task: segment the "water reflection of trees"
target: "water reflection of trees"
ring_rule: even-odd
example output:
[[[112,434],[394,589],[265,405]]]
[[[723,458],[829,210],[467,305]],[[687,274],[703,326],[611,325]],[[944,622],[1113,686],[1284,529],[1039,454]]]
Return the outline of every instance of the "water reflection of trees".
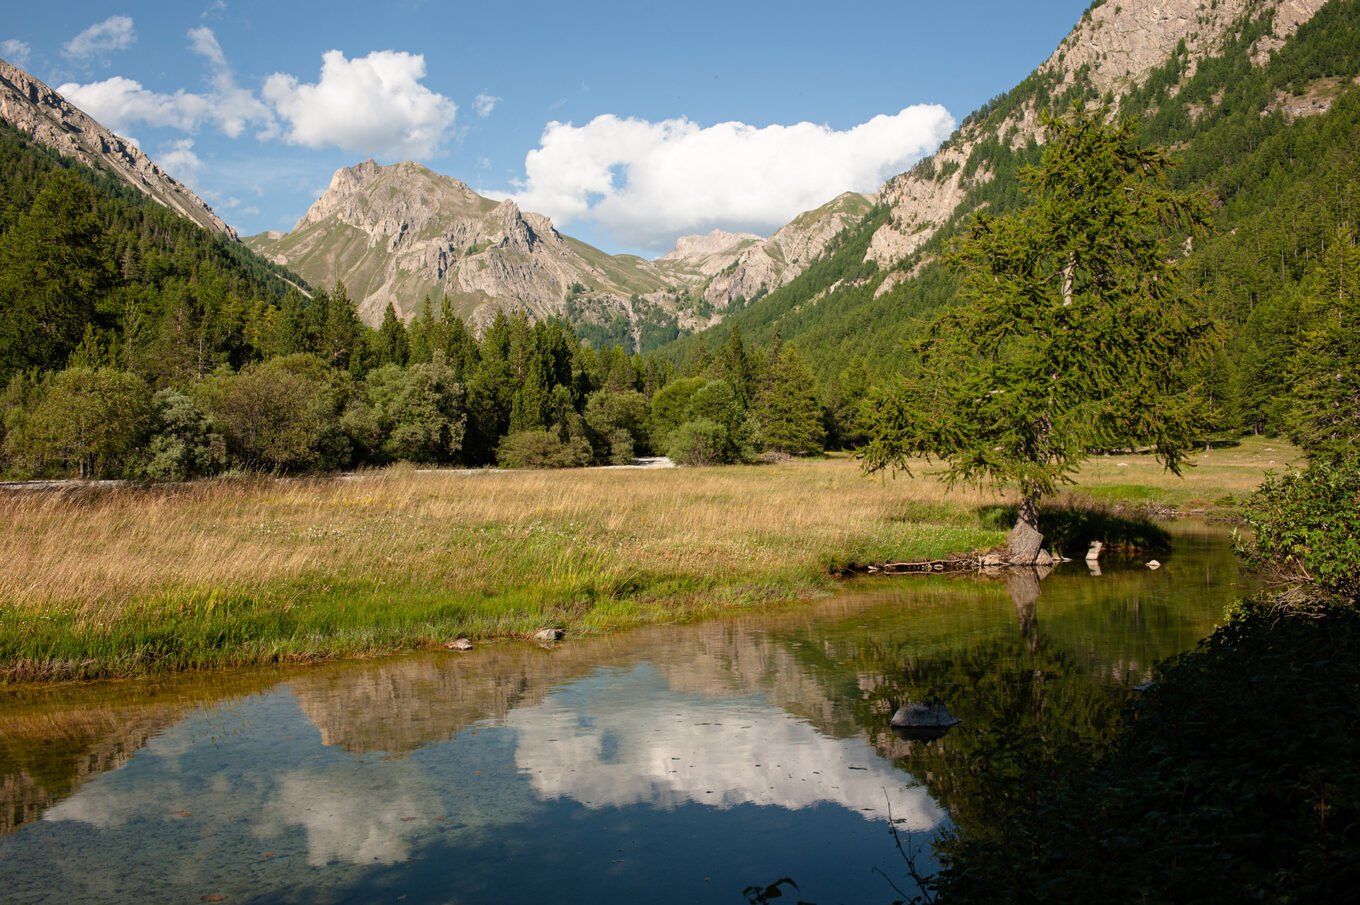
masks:
[[[974,643],[944,648],[908,636],[895,640],[868,637],[854,647],[851,658],[859,675],[858,694],[846,702],[878,751],[920,780],[950,815],[953,827],[935,846],[945,868],[962,845],[1016,862],[1041,857],[1031,834],[1032,817],[1046,801],[1070,795],[1096,758],[1113,744],[1121,727],[1129,690],[1106,680],[1103,669],[1081,650],[1047,636],[1042,628],[1041,575],[1031,572],[1015,572],[996,578],[994,587],[1004,587],[1015,609],[1012,630]],[[964,723],[935,741],[914,741],[901,738],[888,727],[891,715],[903,703],[940,699]],[[844,674],[846,663],[834,664],[834,657],[817,666],[825,674]]]
[[[177,722],[198,705],[220,702],[265,688],[278,680],[270,670],[256,670],[250,673],[185,677],[163,682],[142,683],[135,689],[123,684],[8,690],[0,703],[5,713],[0,721],[0,836],[40,818],[47,809],[70,796],[92,778],[125,765],[156,734]]]

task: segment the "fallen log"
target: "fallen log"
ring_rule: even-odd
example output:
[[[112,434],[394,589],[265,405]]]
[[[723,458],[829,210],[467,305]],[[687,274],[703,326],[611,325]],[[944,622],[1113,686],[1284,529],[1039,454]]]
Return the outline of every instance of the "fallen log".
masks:
[[[1012,562],[995,553],[981,556],[910,562],[892,562],[871,564],[849,568],[849,572],[854,572],[887,576],[976,572],[992,572],[1012,568],[1035,569],[1051,569],[1055,564],[1071,561],[1063,557],[1045,555],[1042,560],[1035,562]]]
[[[893,562],[867,565],[863,571],[873,574],[896,575],[975,571],[978,565],[974,559],[949,559],[947,560],[933,560],[914,562]]]

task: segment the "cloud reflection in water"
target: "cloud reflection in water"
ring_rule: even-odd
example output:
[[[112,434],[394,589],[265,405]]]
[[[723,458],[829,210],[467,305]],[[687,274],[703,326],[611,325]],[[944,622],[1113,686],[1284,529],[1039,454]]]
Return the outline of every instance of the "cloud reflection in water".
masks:
[[[943,815],[922,786],[908,785],[909,778],[877,757],[864,740],[827,738],[811,725],[770,706],[762,697],[716,698],[678,695],[648,666],[604,673],[552,694],[540,705],[510,712],[505,723],[516,732],[515,762],[542,798],[570,798],[591,807],[645,805],[670,809],[686,802],[722,807],[749,803],[797,810],[825,802],[886,818],[886,801],[906,829],[925,830],[938,824]]]

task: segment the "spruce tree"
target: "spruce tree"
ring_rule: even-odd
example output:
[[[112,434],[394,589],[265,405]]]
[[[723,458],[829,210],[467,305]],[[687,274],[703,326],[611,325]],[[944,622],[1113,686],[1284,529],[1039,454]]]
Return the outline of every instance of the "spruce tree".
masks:
[[[81,340],[99,305],[116,281],[117,273],[105,232],[94,212],[95,195],[79,177],[62,171],[51,178],[30,207],[0,239],[0,377],[26,367],[60,368]]]
[[[755,408],[762,444],[766,449],[796,455],[822,452],[825,437],[822,409],[817,394],[815,376],[795,346],[778,343],[771,353]]]
[[[406,327],[397,315],[393,305],[390,301],[385,308],[383,320],[374,338],[374,356],[376,365],[393,364],[405,367],[410,356],[410,347]]]
[[[1335,463],[1360,461],[1360,248],[1350,227],[1342,227],[1329,244],[1322,263],[1305,284],[1302,306],[1307,326],[1300,340],[1298,349],[1289,367],[1295,394],[1287,420],[1290,437],[1308,453],[1310,459]]]
[[[1066,481],[1093,449],[1146,444],[1175,473],[1206,427],[1191,373],[1210,351],[1215,330],[1191,314],[1176,265],[1183,236],[1201,226],[1207,214],[1203,200],[1169,188],[1167,156],[1134,143],[1135,122],[1108,123],[1107,111],[1074,109],[1064,118],[1044,117],[1047,144],[1040,165],[1024,173],[1031,206],[1007,217],[977,216],[951,258],[963,272],[966,300],[939,317],[920,344],[917,372],[881,397],[864,459],[868,469],[905,468],[918,455],[948,461],[947,479],[1014,486],[1021,494],[1017,523],[1007,543],[1011,561],[1033,561],[1043,543],[1037,520],[1039,503]]]

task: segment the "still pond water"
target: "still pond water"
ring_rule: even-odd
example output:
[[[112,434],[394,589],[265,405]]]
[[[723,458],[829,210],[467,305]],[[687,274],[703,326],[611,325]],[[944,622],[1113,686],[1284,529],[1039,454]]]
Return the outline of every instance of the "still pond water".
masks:
[[[1039,584],[970,578],[915,577],[855,583],[839,598],[761,615],[567,642],[550,650],[519,644],[293,671],[260,671],[70,689],[0,690],[0,898],[7,902],[745,902],[745,889],[792,877],[803,901],[885,903],[914,890],[888,827],[920,850],[917,868],[934,870],[929,840],[952,825],[987,820],[988,784],[975,781],[980,740],[1051,733],[1055,723],[1097,733],[1155,661],[1189,648],[1214,628],[1228,602],[1246,592],[1222,530],[1182,523],[1161,571],[1109,560],[1098,577],[1080,563],[1065,564]],[[897,705],[937,695],[965,722],[939,742],[904,741],[888,728]]]

